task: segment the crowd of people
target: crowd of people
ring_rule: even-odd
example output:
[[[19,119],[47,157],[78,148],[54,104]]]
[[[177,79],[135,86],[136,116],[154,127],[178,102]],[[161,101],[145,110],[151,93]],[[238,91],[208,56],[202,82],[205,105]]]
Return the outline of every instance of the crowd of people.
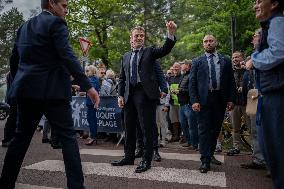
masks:
[[[242,122],[251,128],[253,155],[252,161],[240,165],[244,169],[267,169],[271,176],[274,189],[283,189],[284,169],[284,144],[283,113],[281,109],[283,105],[284,73],[283,67],[284,59],[284,18],[283,14],[284,6],[283,1],[277,0],[257,0],[254,6],[256,17],[260,22],[261,28],[255,31],[252,41],[254,52],[251,56],[246,56],[242,51],[234,51],[230,58],[217,51],[218,42],[213,34],[206,34],[202,41],[204,52],[199,56],[191,60],[187,59],[180,62],[175,62],[164,74],[161,68],[159,59],[169,54],[176,43],[176,36],[177,25],[172,21],[166,21],[167,35],[163,47],[145,47],[145,29],[139,25],[130,30],[130,44],[131,50],[123,55],[121,59],[121,68],[118,78],[112,70],[107,70],[103,64],[86,66],[83,71],[68,42],[68,31],[64,18],[67,13],[67,0],[42,1],[42,13],[23,24],[19,30],[10,61],[10,76],[9,103],[15,107],[8,119],[5,127],[11,125],[11,121],[19,120],[11,127],[14,133],[5,136],[2,145],[8,147],[0,180],[0,187],[9,189],[14,187],[23,160],[35,130],[42,116],[45,115],[52,131],[61,145],[66,171],[68,188],[84,188],[84,181],[80,157],[69,102],[72,96],[70,88],[74,89],[74,95],[86,96],[87,118],[89,125],[89,138],[85,145],[93,145],[97,139],[97,128],[96,113],[100,100],[99,96],[112,95],[118,95],[118,105],[123,111],[123,124],[125,132],[124,145],[124,155],[122,159],[111,162],[112,166],[134,165],[135,158],[143,157],[134,172],[141,173],[151,169],[152,160],[162,161],[158,151],[159,147],[164,147],[173,142],[178,142],[185,148],[199,152],[201,156],[201,164],[198,170],[204,174],[211,170],[211,165],[222,165],[214,156],[215,150],[220,151],[220,134],[225,113],[229,113],[233,131],[233,144],[226,154],[232,156],[241,153],[240,136],[240,129]],[[248,113],[247,109],[251,104],[252,98],[258,100],[253,113]],[[252,90],[258,90],[257,96],[249,96]],[[42,142],[50,141],[45,134]],[[70,74],[73,78],[71,86]],[[32,50],[34,56],[29,56]]]

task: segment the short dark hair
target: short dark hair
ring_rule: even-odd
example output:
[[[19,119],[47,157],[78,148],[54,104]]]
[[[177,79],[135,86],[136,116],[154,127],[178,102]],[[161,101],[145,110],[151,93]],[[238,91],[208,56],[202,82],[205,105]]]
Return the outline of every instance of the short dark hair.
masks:
[[[241,58],[245,58],[245,56],[243,52],[238,50],[236,51],[234,51],[233,54],[236,54],[234,53],[239,54],[243,57]]]
[[[51,1],[55,3],[57,3],[62,0],[41,0],[41,8],[43,9],[47,9],[48,7],[48,3]],[[67,1],[68,1],[69,0],[67,0]]]
[[[143,31],[145,34],[145,29],[141,26],[136,26],[132,28],[131,31],[131,36],[134,30]]]

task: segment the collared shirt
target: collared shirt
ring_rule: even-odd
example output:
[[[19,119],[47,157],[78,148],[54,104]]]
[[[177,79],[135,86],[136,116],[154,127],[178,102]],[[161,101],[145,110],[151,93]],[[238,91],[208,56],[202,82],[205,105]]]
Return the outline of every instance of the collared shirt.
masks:
[[[135,54],[135,50],[138,50],[137,64],[136,64],[137,66],[137,70],[136,68],[137,72],[137,83],[141,82],[141,81],[138,68],[139,67],[140,53],[140,51],[144,48],[142,47],[138,48],[140,49],[132,49],[130,61],[130,77],[132,77],[132,62]],[[175,40],[175,36],[171,35],[166,36],[171,40],[173,41]]]
[[[137,83],[141,82],[141,81],[138,71],[139,64],[140,52],[143,47],[142,47],[138,49],[132,49],[132,51],[130,61],[130,77],[132,77],[132,65],[134,64],[132,64],[135,53],[135,50],[138,50],[137,59],[137,65],[136,63],[137,69],[136,68],[137,72],[137,75],[136,73],[137,77]]]
[[[213,89],[212,85],[211,72],[211,67],[210,60],[209,56],[212,54],[205,52],[205,56],[206,55],[209,68],[209,90],[216,90],[220,90],[220,66],[218,53],[216,52],[213,53],[214,57],[213,55],[213,59],[215,66],[216,77],[217,83],[217,88],[215,89]]]
[[[48,13],[52,15],[55,15],[49,11],[50,10],[44,9],[43,10],[43,11]]]
[[[268,36],[267,41],[269,46],[270,47],[260,52],[256,51],[252,55],[253,64],[255,68],[263,71],[265,70],[269,70],[277,66],[282,63],[284,63],[284,17],[275,17],[270,20],[270,22],[268,32]]]

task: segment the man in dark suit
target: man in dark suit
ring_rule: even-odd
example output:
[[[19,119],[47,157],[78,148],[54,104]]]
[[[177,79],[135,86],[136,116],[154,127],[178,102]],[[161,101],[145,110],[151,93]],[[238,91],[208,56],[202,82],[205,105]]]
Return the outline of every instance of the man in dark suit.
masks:
[[[158,61],[156,61],[154,65],[154,69],[160,92],[160,97],[161,99],[165,97],[166,96],[168,92],[168,88],[167,84],[166,79],[160,65]],[[138,121],[136,131],[137,142],[137,145],[135,154],[135,158],[139,158],[143,156],[144,142],[143,137],[143,133]],[[158,150],[159,148],[159,137],[157,123],[156,118],[155,120],[155,127],[153,127],[153,150],[154,148],[153,159],[155,161],[161,161],[161,157]],[[159,100],[158,102],[157,100],[157,104],[160,104]]]
[[[235,96],[235,84],[233,76],[232,65],[230,59],[226,58],[222,55],[216,52],[217,41],[213,35],[206,35],[203,40],[203,46],[206,53],[195,59],[194,58],[189,80],[190,101],[191,101],[193,110],[198,112],[199,134],[199,139],[201,159],[202,163],[200,169],[200,173],[207,173],[210,169],[210,163],[217,164],[222,164],[218,161],[213,156],[220,131],[224,117],[225,110],[232,110]]]
[[[68,42],[68,30],[64,18],[67,13],[67,0],[42,0],[41,4],[43,11],[39,15],[32,18],[23,24],[18,30],[15,45],[12,54],[10,65],[10,69],[14,80],[10,89],[9,94],[12,99],[17,101],[18,109],[18,114],[17,131],[7,151],[0,180],[0,188],[10,189],[14,188],[19,171],[35,130],[43,114],[49,120],[51,127],[55,129],[62,144],[62,150],[67,178],[67,186],[71,189],[84,189],[84,181],[80,156],[71,114],[72,110],[70,106],[71,94],[71,87],[70,74],[77,80],[82,88],[87,91],[89,95],[98,107],[99,97],[97,91],[91,85],[84,73]]]
[[[170,21],[166,23],[168,31],[168,37],[162,48],[148,47],[144,47],[145,31],[143,27],[136,27],[131,30],[131,41],[133,49],[122,57],[121,66],[119,85],[119,94],[118,103],[120,107],[124,107],[124,116],[126,133],[125,148],[125,158],[119,161],[112,162],[113,166],[133,165],[135,157],[136,135],[136,121],[138,120],[143,133],[145,149],[142,160],[134,172],[141,173],[151,168],[151,164],[153,152],[153,127],[155,127],[156,103],[160,96],[158,84],[154,70],[154,66],[156,59],[166,56],[172,49],[175,43],[175,39],[174,35],[176,30],[176,26],[174,22]]]

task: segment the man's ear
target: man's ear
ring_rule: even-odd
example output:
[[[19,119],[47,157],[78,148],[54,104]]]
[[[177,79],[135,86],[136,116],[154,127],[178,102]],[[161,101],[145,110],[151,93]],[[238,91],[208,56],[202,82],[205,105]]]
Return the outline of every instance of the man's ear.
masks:
[[[49,0],[49,3],[52,8],[53,8],[53,7],[55,3],[55,1],[53,0]]]
[[[279,2],[278,1],[274,1],[273,3],[272,1],[272,5],[271,10],[273,11],[279,7]]]
[[[219,42],[217,41],[215,41],[216,47],[220,46],[219,45]]]

